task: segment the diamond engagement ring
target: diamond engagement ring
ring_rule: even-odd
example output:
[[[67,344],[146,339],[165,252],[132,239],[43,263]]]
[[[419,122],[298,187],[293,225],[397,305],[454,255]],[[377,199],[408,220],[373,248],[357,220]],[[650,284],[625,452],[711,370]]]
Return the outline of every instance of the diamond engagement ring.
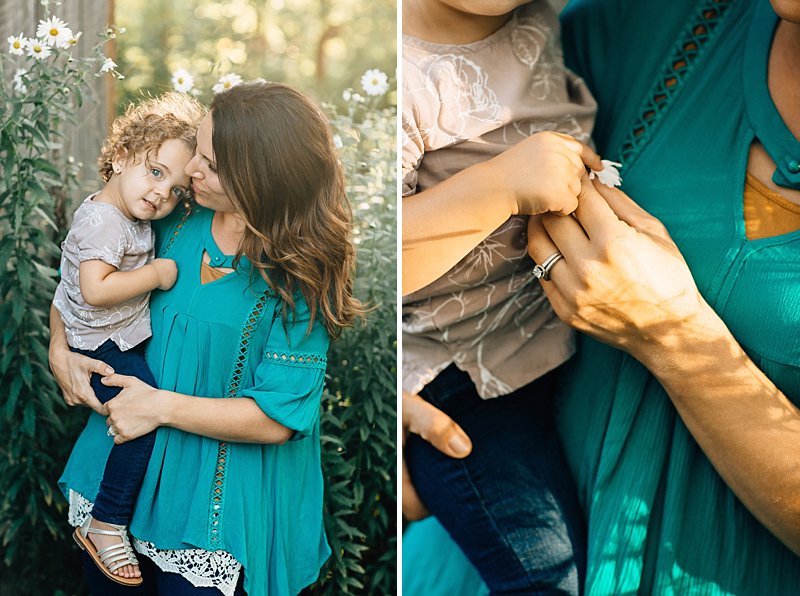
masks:
[[[535,265],[532,271],[533,277],[546,281],[550,281],[550,273],[555,263],[563,257],[562,252],[557,251],[550,256],[540,265]]]
[[[112,426],[109,426],[107,430],[107,436],[114,438],[117,434],[115,430],[114,430]]]

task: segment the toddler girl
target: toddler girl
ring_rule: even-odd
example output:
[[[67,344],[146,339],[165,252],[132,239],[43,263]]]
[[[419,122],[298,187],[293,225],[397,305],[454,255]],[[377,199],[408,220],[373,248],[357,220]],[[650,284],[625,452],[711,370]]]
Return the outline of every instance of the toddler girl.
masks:
[[[144,342],[150,335],[149,293],[154,289],[168,290],[178,278],[175,262],[169,259],[154,259],[154,238],[149,222],[169,215],[182,197],[188,197],[189,178],[183,170],[193,155],[196,129],[205,112],[199,103],[182,93],[169,93],[131,107],[113,123],[99,160],[103,189],[85,199],[74,214],[73,223],[62,246],[61,279],[52,302],[65,324],[67,340],[72,350],[107,363],[118,373],[135,376],[154,386],[155,382],[144,358]],[[156,431],[134,440],[115,445],[111,450],[91,515],[75,532],[74,538],[108,577],[123,585],[139,585],[142,579],[126,530],[149,459]],[[121,389],[102,385],[99,375],[92,375],[92,388],[102,404],[113,398]],[[108,435],[113,438],[117,432],[110,425]]]
[[[574,353],[573,333],[554,316],[535,276],[558,266],[557,257],[537,269],[526,253],[527,216],[548,212],[565,215],[575,210],[586,166],[601,171],[605,165],[587,145],[597,105],[582,81],[564,68],[559,44],[557,15],[546,1],[406,0],[403,5],[403,286],[403,390],[421,397],[449,415],[473,441],[472,453],[463,460],[452,459],[413,434],[404,448],[411,478],[422,501],[459,544],[494,594],[579,593],[585,561],[584,526],[575,490],[555,433],[551,408],[555,388],[553,372]],[[524,155],[527,169],[506,167],[504,155]],[[481,173],[468,184],[458,174],[467,167]],[[509,201],[486,200],[502,188]]]

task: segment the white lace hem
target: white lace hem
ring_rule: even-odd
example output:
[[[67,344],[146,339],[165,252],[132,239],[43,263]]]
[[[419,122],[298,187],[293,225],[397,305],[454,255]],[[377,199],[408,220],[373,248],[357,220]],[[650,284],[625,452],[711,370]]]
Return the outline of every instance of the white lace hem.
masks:
[[[226,596],[234,595],[241,571],[241,564],[227,551],[211,551],[200,549],[166,550],[156,548],[152,543],[134,539],[132,544],[137,551],[149,557],[162,571],[180,574],[196,587],[215,587]],[[80,526],[92,510],[94,504],[78,493],[70,489],[69,494],[69,508],[68,520],[71,526]]]

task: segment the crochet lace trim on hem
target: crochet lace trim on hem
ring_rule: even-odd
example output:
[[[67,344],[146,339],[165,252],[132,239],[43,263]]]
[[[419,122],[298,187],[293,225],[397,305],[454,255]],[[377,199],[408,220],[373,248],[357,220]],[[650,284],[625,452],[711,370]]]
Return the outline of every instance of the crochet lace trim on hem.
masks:
[[[165,550],[156,548],[152,543],[133,538],[133,544],[136,551],[147,556],[163,571],[180,574],[196,587],[215,587],[226,596],[234,596],[242,568],[241,564],[229,553],[221,550],[211,551],[199,549]],[[68,521],[71,526],[80,526],[90,514],[94,504],[75,491],[70,489]]]

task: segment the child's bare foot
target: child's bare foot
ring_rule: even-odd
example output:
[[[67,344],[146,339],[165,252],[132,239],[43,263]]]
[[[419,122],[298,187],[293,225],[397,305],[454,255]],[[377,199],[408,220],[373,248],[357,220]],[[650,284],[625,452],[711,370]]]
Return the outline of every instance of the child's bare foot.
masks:
[[[99,553],[104,549],[121,543],[122,539],[118,536],[95,533],[90,533],[86,536],[92,542]],[[127,578],[137,578],[142,576],[138,565],[127,564],[111,572],[115,575]],[[92,518],[89,527],[94,529],[115,531],[119,529],[119,526],[103,522]]]

